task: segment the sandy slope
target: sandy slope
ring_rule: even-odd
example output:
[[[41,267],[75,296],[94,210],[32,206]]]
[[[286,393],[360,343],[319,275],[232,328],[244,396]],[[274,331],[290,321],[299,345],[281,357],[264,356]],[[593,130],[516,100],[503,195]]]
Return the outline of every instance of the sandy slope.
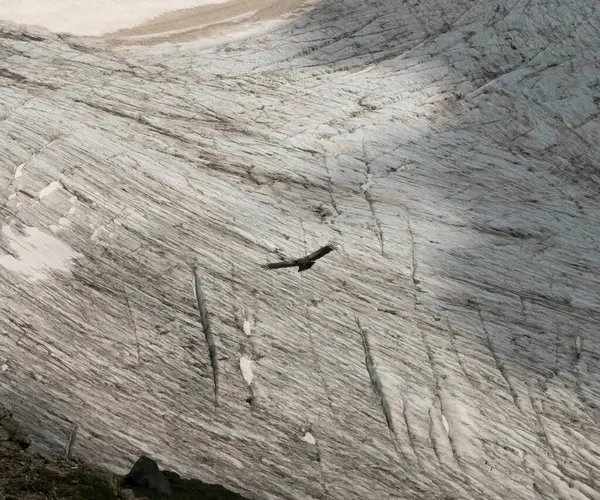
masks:
[[[284,19],[293,14],[297,16],[308,10],[313,2],[305,0],[233,0],[219,5],[208,5],[179,10],[162,15],[157,18],[130,29],[123,29],[110,34],[106,38],[114,44],[155,44],[165,42],[171,42],[180,43],[233,34],[239,36],[258,26],[263,26],[270,21],[270,28],[274,21]]]
[[[28,1],[0,0],[0,18],[15,22],[43,26],[53,31],[82,36],[103,36],[114,44],[154,44],[167,41],[180,42],[244,31],[258,23],[280,19],[312,3],[304,0],[180,0],[166,2],[162,0],[148,0],[129,2],[114,0],[105,1],[60,0]]]
[[[177,0],[166,2],[162,0],[148,0],[127,2],[116,0],[44,0],[38,1],[0,0],[0,10],[2,18],[13,22],[43,26],[51,30],[59,32],[66,32],[78,35],[86,35],[95,36],[141,24],[168,11],[197,7],[201,5],[211,6],[226,2],[226,0]]]
[[[0,200],[2,229],[0,243],[0,394],[38,444],[61,452],[75,423],[80,427],[73,454],[121,471],[143,452],[169,468],[266,499],[600,499],[600,256],[600,109],[600,7],[596,0],[415,1],[331,0],[272,30],[207,48],[195,44],[104,48],[101,44],[3,24],[0,30]],[[262,262],[309,252],[335,236],[343,246],[306,272],[262,272]],[[198,275],[212,334],[208,339],[198,314],[193,278]],[[179,21],[170,15],[159,29],[177,29]],[[129,36],[157,34],[149,24]]]

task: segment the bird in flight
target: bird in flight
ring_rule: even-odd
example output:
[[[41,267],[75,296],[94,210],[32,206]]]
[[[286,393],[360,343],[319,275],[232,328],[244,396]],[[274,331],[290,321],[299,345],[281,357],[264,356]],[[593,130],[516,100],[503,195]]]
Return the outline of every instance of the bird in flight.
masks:
[[[303,257],[281,261],[282,262],[271,263],[267,263],[261,266],[262,268],[266,270],[298,266],[298,272],[310,269],[315,263],[317,259],[319,259],[332,251],[337,249],[340,246],[336,240],[331,240],[329,243],[312,253]]]

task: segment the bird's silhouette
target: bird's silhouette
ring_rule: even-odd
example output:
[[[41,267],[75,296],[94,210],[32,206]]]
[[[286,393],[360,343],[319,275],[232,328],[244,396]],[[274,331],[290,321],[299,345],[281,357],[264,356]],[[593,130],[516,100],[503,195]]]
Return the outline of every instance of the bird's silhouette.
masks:
[[[330,242],[309,255],[299,258],[286,260],[274,263],[267,263],[261,266],[265,270],[275,269],[298,266],[298,272],[300,272],[311,268],[315,263],[319,259],[332,251],[337,249],[339,245],[336,240],[331,240]]]

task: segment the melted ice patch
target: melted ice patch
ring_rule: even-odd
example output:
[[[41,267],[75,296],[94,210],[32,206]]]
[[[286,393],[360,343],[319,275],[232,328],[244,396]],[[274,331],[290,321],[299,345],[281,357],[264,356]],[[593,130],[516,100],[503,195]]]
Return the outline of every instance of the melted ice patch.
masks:
[[[252,363],[251,359],[246,356],[241,356],[240,361],[240,368],[243,377],[247,384],[251,386],[254,376],[252,369]]]
[[[38,196],[40,200],[49,195],[59,188],[61,187],[61,185],[59,181],[53,181],[41,190],[39,191]]]
[[[311,433],[307,431],[301,439],[308,443],[312,445],[316,445],[316,441],[314,437]]]
[[[21,163],[16,169],[14,175],[15,180],[23,175],[23,169],[25,165],[25,163]]]
[[[23,235],[14,232],[11,226],[2,224],[2,235],[8,239],[11,249],[17,254],[17,258],[7,254],[0,256],[0,266],[14,272],[23,274],[34,280],[45,278],[49,270],[70,271],[70,263],[72,259],[81,255],[73,250],[72,248],[56,237],[47,234],[34,227],[26,227]]]

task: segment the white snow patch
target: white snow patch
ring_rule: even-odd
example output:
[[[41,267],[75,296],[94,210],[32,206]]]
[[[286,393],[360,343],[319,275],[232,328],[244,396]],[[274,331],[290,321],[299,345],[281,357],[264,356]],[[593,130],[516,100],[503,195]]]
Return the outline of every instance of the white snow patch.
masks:
[[[22,163],[16,168],[14,176],[14,179],[16,179],[22,176],[25,163]]]
[[[81,256],[68,245],[59,239],[45,233],[34,227],[25,227],[24,231],[25,235],[16,234],[10,225],[2,224],[2,234],[9,240],[11,249],[18,254],[17,259],[11,255],[0,255],[0,265],[8,270],[26,275],[34,280],[43,279],[49,270],[55,270],[68,272],[70,268],[69,264],[73,258]]]
[[[240,357],[240,368],[243,377],[247,384],[251,386],[254,376],[252,370],[252,360],[244,355]]]
[[[443,425],[445,429],[447,435],[449,435],[449,426],[446,417],[442,414],[441,416]]]
[[[310,432],[306,432],[302,438],[301,439],[308,443],[312,445],[316,445],[316,441],[314,437]]]
[[[49,195],[59,188],[61,187],[61,185],[59,181],[53,181],[44,188],[43,189],[39,191],[38,196],[40,200]]]
[[[246,336],[250,336],[251,334],[251,326],[249,320],[245,320],[243,323],[243,330]]]
[[[17,196],[16,193],[11,193],[13,194],[9,195],[8,199],[11,200],[15,198]]]

